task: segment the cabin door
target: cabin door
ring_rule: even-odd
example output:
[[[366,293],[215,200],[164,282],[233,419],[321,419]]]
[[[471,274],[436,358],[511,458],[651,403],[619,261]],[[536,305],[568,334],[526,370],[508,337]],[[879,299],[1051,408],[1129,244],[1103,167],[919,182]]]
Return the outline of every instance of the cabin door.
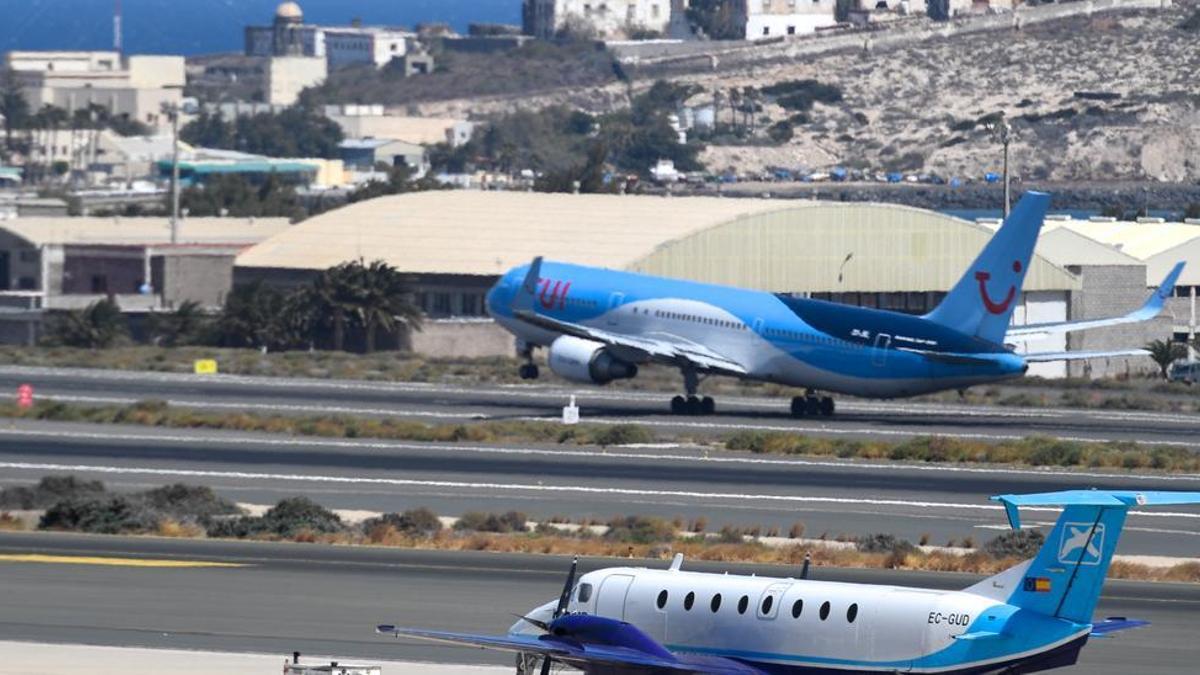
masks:
[[[874,350],[872,356],[872,361],[875,366],[882,367],[886,365],[887,356],[891,341],[891,335],[880,333],[876,335],[874,343]]]
[[[625,295],[624,293],[615,292],[610,295],[609,306],[606,315],[607,324],[611,326],[617,325],[618,321],[617,311],[624,301]]]

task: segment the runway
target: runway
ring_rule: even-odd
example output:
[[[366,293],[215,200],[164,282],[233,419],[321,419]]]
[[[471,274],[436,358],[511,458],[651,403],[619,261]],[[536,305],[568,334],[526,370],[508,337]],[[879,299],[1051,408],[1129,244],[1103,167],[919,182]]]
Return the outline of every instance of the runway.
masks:
[[[1085,441],[1130,441],[1192,448],[1200,446],[1200,415],[1159,412],[1026,408],[848,400],[840,402],[836,419],[791,419],[787,399],[737,396],[718,396],[718,415],[700,418],[681,418],[666,414],[668,394],[583,386],[570,388],[542,385],[505,385],[396,383],[232,376],[208,377],[180,374],[4,366],[0,368],[0,389],[13,390],[22,383],[33,383],[37,396],[85,404],[124,404],[143,399],[161,399],[178,406],[275,414],[341,414],[387,416],[451,423],[485,419],[556,419],[571,395],[575,395],[585,421],[600,423],[635,422],[661,432],[679,432],[694,436],[726,435],[744,429],[776,430],[835,437],[903,439],[934,434],[989,441],[1010,440],[1038,434]]]
[[[400,641],[372,634],[373,625],[385,623],[488,633],[503,632],[513,620],[510,612],[521,612],[557,595],[568,563],[564,558],[476,553],[431,552],[293,544],[269,544],[70,535],[0,533],[0,555],[36,553],[53,557],[80,556],[220,562],[237,567],[168,568],[0,562],[3,600],[0,604],[0,628],[8,640],[288,654],[292,651],[348,655],[363,660],[374,659],[509,664],[508,656],[476,650]],[[1106,675],[1191,673],[1200,654],[1194,640],[1200,592],[1197,586],[1110,582],[1098,611],[1100,615],[1137,617],[1153,621],[1153,626],[1105,640],[1094,640],[1083,650],[1082,663],[1073,672]],[[815,568],[815,579],[961,589],[975,580],[965,575]],[[793,569],[737,565],[731,571],[787,576]],[[580,566],[587,571],[620,561],[583,560]],[[688,562],[686,568],[719,571],[726,567]]]
[[[331,508],[394,511],[425,505],[444,515],[458,515],[468,510],[521,510],[537,521],[557,515],[603,521],[618,515],[641,514],[688,520],[704,516],[713,532],[725,525],[777,527],[785,533],[795,521],[805,522],[808,537],[892,533],[916,542],[925,534],[934,545],[971,536],[978,545],[1006,529],[1002,509],[986,500],[989,495],[1085,488],[1198,490],[1200,476],[1161,476],[1081,471],[970,467],[915,463],[827,460],[761,456],[691,447],[594,448],[569,445],[522,445],[434,444],[353,439],[326,439],[277,435],[20,421],[0,430],[0,485],[28,484],[47,474],[71,474],[103,480],[115,489],[132,490],[176,482],[210,485],[225,497],[265,505],[301,493]],[[1174,507],[1131,513],[1121,553],[1195,557],[1200,555],[1200,507]],[[1026,523],[1049,524],[1053,511],[1031,509]]]

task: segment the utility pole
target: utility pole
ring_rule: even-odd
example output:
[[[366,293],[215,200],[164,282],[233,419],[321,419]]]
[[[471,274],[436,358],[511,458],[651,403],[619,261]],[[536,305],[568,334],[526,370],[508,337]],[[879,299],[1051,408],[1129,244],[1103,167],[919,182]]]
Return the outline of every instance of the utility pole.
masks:
[[[178,244],[179,232],[180,192],[179,151],[179,105],[172,103],[163,103],[162,110],[170,119],[172,126],[172,165],[171,188],[170,237],[171,244]]]
[[[1011,203],[1010,184],[1009,157],[1010,145],[1013,135],[1011,124],[1005,119],[1002,112],[1000,119],[990,126],[995,140],[1001,143],[1003,147],[1003,175],[1004,195],[1003,214],[1006,219],[1010,212]]]

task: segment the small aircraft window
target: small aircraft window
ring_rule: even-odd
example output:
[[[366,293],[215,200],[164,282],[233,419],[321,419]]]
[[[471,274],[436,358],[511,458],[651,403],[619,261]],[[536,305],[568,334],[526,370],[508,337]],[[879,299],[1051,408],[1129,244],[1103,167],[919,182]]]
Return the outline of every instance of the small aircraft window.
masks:
[[[715,594],[710,603],[710,607],[712,612],[714,613],[718,611],[720,607],[722,598],[720,594]]]
[[[695,592],[688,592],[684,600],[684,609],[688,611],[692,609],[694,603],[695,597]]]
[[[803,608],[803,600],[798,598],[793,604],[791,612],[793,618],[799,618],[802,612]]]
[[[769,615],[773,604],[773,596],[767,595],[763,600],[761,604],[761,614],[765,615]]]
[[[740,599],[738,603],[738,614],[744,614],[748,607],[748,596],[743,595]]]
[[[820,619],[823,621],[827,619],[829,615],[831,607],[830,602],[826,601],[822,605],[819,612]]]
[[[858,604],[851,604],[847,611],[847,621],[852,624],[856,619],[858,611]]]
[[[587,603],[591,597],[593,588],[591,584],[587,583],[580,583],[577,597],[577,601],[581,603]]]
[[[657,607],[660,609],[664,608],[667,602],[669,594],[667,590],[662,590],[659,594],[657,598]]]

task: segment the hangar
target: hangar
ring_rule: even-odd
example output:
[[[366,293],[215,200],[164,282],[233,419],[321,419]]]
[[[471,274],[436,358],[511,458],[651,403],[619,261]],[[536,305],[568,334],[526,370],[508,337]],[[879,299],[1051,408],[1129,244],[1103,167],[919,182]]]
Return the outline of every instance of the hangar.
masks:
[[[235,281],[262,279],[283,287],[305,282],[321,270],[351,259],[381,259],[412,276],[421,306],[434,321],[413,342],[417,350],[459,354],[512,353],[509,337],[486,320],[483,295],[503,271],[539,256],[582,264],[766,290],[913,313],[928,312],[960,277],[993,232],[988,226],[931,211],[889,204],[705,197],[558,194],[478,191],[434,191],[391,196],[351,205],[299,223],[238,255]],[[1085,289],[1082,272],[1067,269],[1069,254],[1055,260],[1040,254],[1032,261],[1014,321],[1020,324],[1083,319],[1129,311],[1144,299],[1144,285],[1130,306],[1109,307],[1123,302],[1078,303]],[[1064,337],[1019,346],[1044,352],[1067,349]],[[1067,373],[1062,364],[1037,364],[1041,375],[1053,376]],[[1116,259],[1133,267],[1145,279],[1144,263],[1125,255]]]

